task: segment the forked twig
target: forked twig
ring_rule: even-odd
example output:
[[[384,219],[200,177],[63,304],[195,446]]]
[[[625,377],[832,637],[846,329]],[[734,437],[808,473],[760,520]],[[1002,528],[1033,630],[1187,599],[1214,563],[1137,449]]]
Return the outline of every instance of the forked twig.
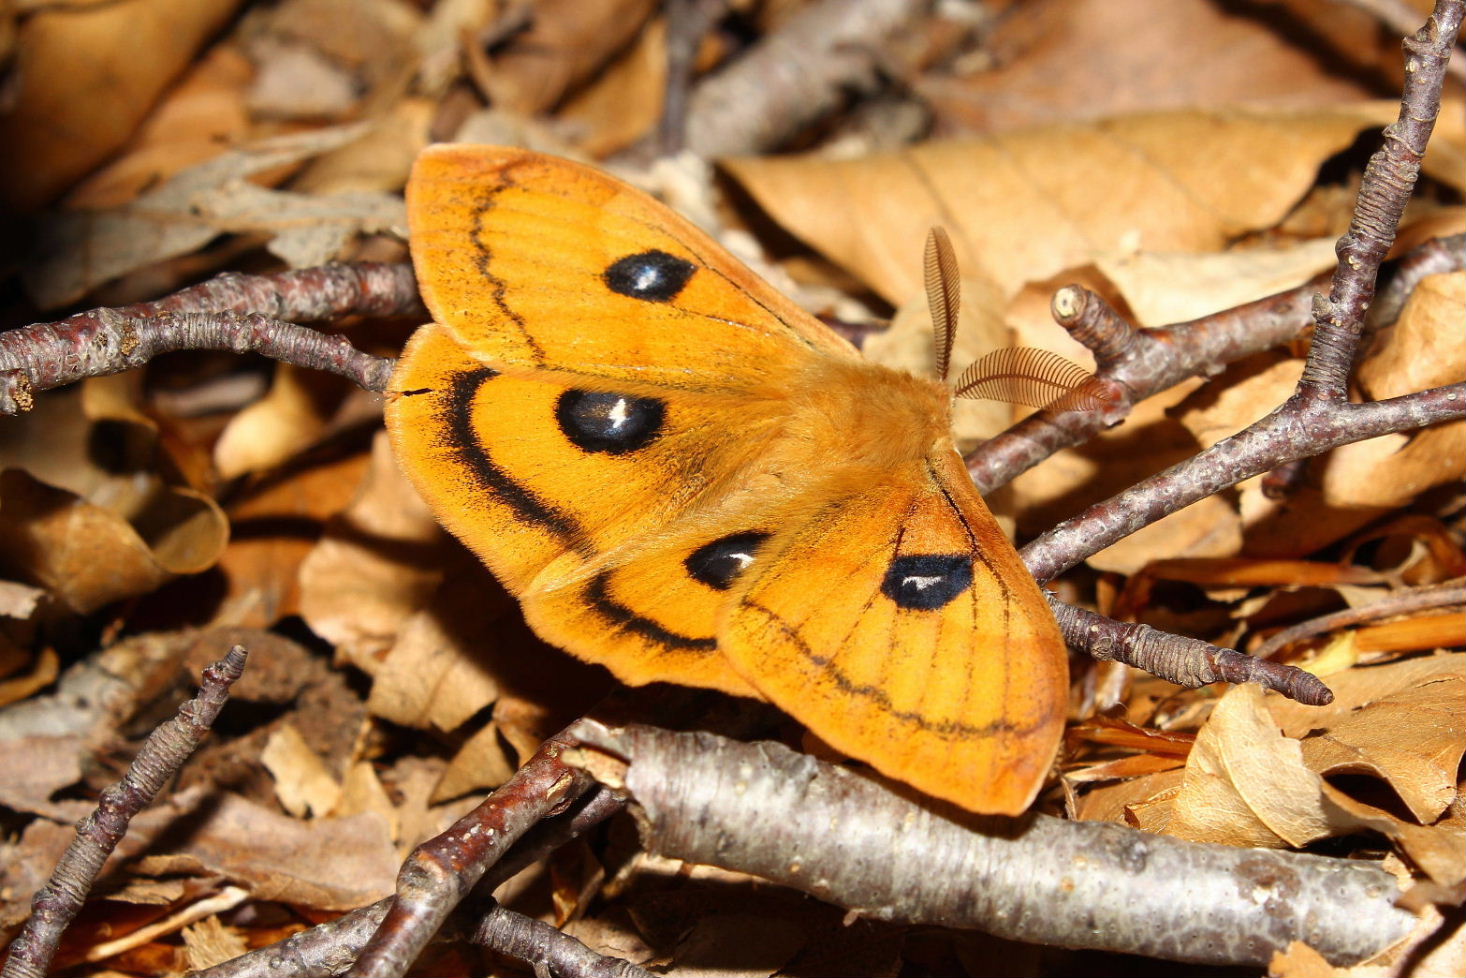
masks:
[[[1278,409],[1246,429],[1058,525],[1029,543],[1021,553],[1035,578],[1046,581],[1133,532],[1203,498],[1283,464],[1366,438],[1466,417],[1466,384],[1459,383],[1373,403],[1348,403],[1346,382],[1364,325],[1380,264],[1392,243],[1439,109],[1444,68],[1462,21],[1463,0],[1438,0],[1434,13],[1419,33],[1406,40],[1407,74],[1399,119],[1384,130],[1384,144],[1368,163],[1350,228],[1336,247],[1341,260],[1333,275],[1330,298],[1315,297],[1314,337],[1296,393]]]

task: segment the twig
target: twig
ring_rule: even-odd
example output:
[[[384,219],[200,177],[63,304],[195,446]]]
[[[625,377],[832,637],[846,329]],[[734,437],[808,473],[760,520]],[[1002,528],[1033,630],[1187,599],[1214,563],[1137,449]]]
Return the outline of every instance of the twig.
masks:
[[[1260,659],[1196,639],[1157,630],[1144,624],[1124,623],[1050,598],[1050,603],[1068,645],[1102,660],[1117,660],[1179,685],[1194,689],[1214,682],[1255,683],[1307,705],[1326,705],[1334,700],[1332,691],[1317,677],[1301,669]]]
[[[776,148],[811,122],[838,107],[853,90],[873,88],[879,57],[889,37],[926,10],[926,0],[821,0],[789,19],[776,33],[766,36],[732,65],[703,81],[693,92],[686,130],[686,147],[704,158],[751,154]]]
[[[248,654],[242,646],[233,646],[222,660],[204,669],[198,694],[180,707],[175,717],[159,726],[146,739],[122,780],[102,792],[94,812],[78,823],[76,837],[61,858],[50,879],[34,896],[31,915],[11,946],[3,972],[4,978],[39,978],[46,973],[62,935],[84,903],[99,872],[125,834],[130,820],[151,802],[163,785],[173,776],[201,742],[227,700],[231,685],[242,675]]]
[[[0,335],[0,414],[13,414],[31,409],[34,393],[93,377],[139,368],[160,353],[205,349],[257,352],[277,360],[342,375],[368,390],[384,391],[396,360],[372,356],[356,349],[345,337],[259,315],[231,312],[165,312],[142,317],[128,315],[112,309],[96,309],[60,323],[39,323]]]
[[[182,349],[252,350],[298,365],[337,372],[371,389],[382,390],[392,364],[356,351],[343,338],[327,336],[283,320],[317,321],[349,315],[386,316],[423,314],[411,267],[404,264],[362,263],[352,265],[336,264],[269,275],[226,274],[152,302],[111,309],[94,309],[56,322],[39,323],[0,334],[0,413],[13,414],[30,409],[34,393],[82,379],[132,369],[161,353]]]
[[[344,973],[377,929],[393,899],[389,897],[333,920],[296,934],[276,944],[250,952],[194,974],[191,978],[268,978],[285,973],[310,978]],[[569,842],[624,807],[624,801],[609,791],[598,788],[590,792],[571,810],[535,825],[503,859],[493,865],[474,888],[474,894],[488,898],[500,883]],[[492,950],[510,952],[494,944],[487,944]]]
[[[704,37],[715,22],[726,10],[726,0],[669,0],[665,5],[667,28],[666,54],[667,76],[662,115],[658,131],[661,155],[672,156],[681,152],[685,145],[689,100],[699,47]]]
[[[483,916],[474,936],[474,942],[490,947],[532,966],[536,975],[554,975],[560,978],[654,978],[652,973],[630,962],[598,954],[576,938],[562,932],[548,923],[525,916],[496,905]]]
[[[878,919],[981,929],[1005,938],[1076,948],[1096,948],[1197,963],[1260,965],[1295,939],[1305,941],[1334,963],[1357,963],[1401,939],[1415,918],[1392,905],[1400,890],[1388,873],[1370,864],[1311,855],[1191,843],[1100,822],[1072,822],[1045,816],[952,820],[868,778],[771,743],[743,744],[704,733],[678,734],[642,726],[610,727],[587,719],[569,729],[583,743],[627,760],[630,767],[596,775],[629,791],[645,848],[654,853],[754,874]],[[588,751],[566,755],[573,764]]]
[[[1407,0],[1340,0],[1372,15],[1393,32],[1403,37],[1408,37],[1414,29],[1418,19],[1418,13]],[[1447,71],[1466,82],[1466,62],[1452,61]]]
[[[1155,329],[1138,329],[1118,315],[1100,295],[1074,284],[1057,290],[1050,304],[1055,320],[1095,354],[1097,369],[1092,386],[1104,390],[1103,409],[1043,410],[1029,416],[970,452],[964,459],[981,492],[990,492],[1062,449],[1082,443],[1100,431],[1125,419],[1135,404],[1192,376],[1218,373],[1227,363],[1296,338],[1307,325],[1312,294],[1328,279],[1323,275],[1296,288],[1193,321]]]
[[[396,897],[376,931],[348,973],[359,978],[384,978],[405,973],[457,904],[475,887],[488,868],[539,820],[562,810],[593,785],[589,776],[565,764],[560,755],[574,743],[560,735],[545,742],[533,758],[477,808],[434,839],[417,847],[400,870]]]
[[[1453,605],[1466,605],[1466,586],[1457,581],[1428,587],[1407,588],[1396,591],[1368,605],[1343,610],[1323,615],[1284,629],[1272,635],[1252,653],[1258,660],[1266,660],[1288,645],[1341,628],[1387,617]]]
[[[1103,410],[1038,411],[968,453],[965,462],[981,492],[993,491],[1063,448],[1083,443],[1100,431],[1125,419],[1135,404],[1190,377],[1214,374],[1233,361],[1298,339],[1311,324],[1312,296],[1332,278],[1325,273],[1295,288],[1195,320],[1153,329],[1139,329],[1122,318],[1097,294],[1075,284],[1059,289],[1052,299],[1051,310],[1056,322],[1094,353],[1097,373],[1091,387],[1104,390]],[[1395,263],[1395,272],[1370,311],[1370,324],[1376,328],[1394,321],[1413,290],[1425,276],[1466,268],[1466,233],[1426,241]]]
[[[1052,528],[1023,548],[1024,561],[1035,577],[1044,582],[1125,536],[1185,506],[1287,462],[1375,436],[1466,417],[1466,384],[1456,384],[1369,404],[1348,404],[1345,385],[1381,261],[1393,240],[1398,220],[1410,193],[1439,107],[1443,67],[1462,19],[1464,0],[1440,0],[1423,30],[1405,42],[1408,68],[1400,118],[1385,130],[1384,144],[1367,166],[1351,226],[1338,245],[1339,261],[1329,299],[1316,298],[1314,338],[1296,393],[1274,412],[1243,431]]]

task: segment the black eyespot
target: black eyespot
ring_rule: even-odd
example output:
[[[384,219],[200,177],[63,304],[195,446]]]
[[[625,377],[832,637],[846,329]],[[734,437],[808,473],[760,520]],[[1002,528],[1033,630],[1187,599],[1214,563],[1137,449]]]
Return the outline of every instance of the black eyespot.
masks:
[[[972,580],[972,558],[968,555],[910,555],[897,558],[892,563],[882,584],[881,592],[902,608],[920,610],[933,610],[944,606],[970,587]]]
[[[556,407],[556,418],[563,433],[576,445],[587,452],[617,454],[623,454],[643,448],[659,435],[665,416],[665,404],[657,399],[631,397],[619,394],[571,389],[561,394]]]
[[[606,268],[603,278],[613,292],[630,297],[665,303],[676,297],[683,289],[697,268],[692,263],[659,250],[651,250],[621,258]]]
[[[770,534],[762,532],[750,531],[726,536],[700,547],[687,557],[684,563],[690,575],[696,580],[719,591],[728,590],[736,579],[753,561],[758,550]]]

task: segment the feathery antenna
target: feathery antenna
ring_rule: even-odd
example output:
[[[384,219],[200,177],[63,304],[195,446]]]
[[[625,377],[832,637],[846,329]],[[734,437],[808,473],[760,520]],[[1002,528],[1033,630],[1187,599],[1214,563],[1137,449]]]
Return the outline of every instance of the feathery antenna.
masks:
[[[1104,398],[1081,389],[1093,376],[1086,369],[1053,352],[1041,348],[1017,347],[997,350],[982,357],[964,370],[953,384],[955,396],[973,399],[991,399],[1057,411],[1103,408]]]
[[[961,286],[956,256],[949,237],[942,227],[933,227],[929,232],[925,249],[925,283],[935,337],[936,371],[938,379],[946,381],[960,310]]]

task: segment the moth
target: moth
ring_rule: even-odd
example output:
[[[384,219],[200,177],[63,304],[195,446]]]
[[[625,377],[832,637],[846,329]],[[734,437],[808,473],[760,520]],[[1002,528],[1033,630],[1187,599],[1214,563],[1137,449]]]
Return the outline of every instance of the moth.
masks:
[[[399,463],[438,516],[518,598],[537,635],[631,684],[665,681],[770,701],[838,750],[930,795],[981,813],[1019,814],[1042,786],[1062,732],[1068,685],[1065,645],[1044,598],[973,486],[949,434],[952,391],[946,384],[865,361],[851,345],[749,271],[705,234],[653,198],[591,167],[514,148],[444,145],[428,148],[415,165],[407,190],[411,250],[421,291],[433,320],[410,337],[391,385],[386,417]]]

